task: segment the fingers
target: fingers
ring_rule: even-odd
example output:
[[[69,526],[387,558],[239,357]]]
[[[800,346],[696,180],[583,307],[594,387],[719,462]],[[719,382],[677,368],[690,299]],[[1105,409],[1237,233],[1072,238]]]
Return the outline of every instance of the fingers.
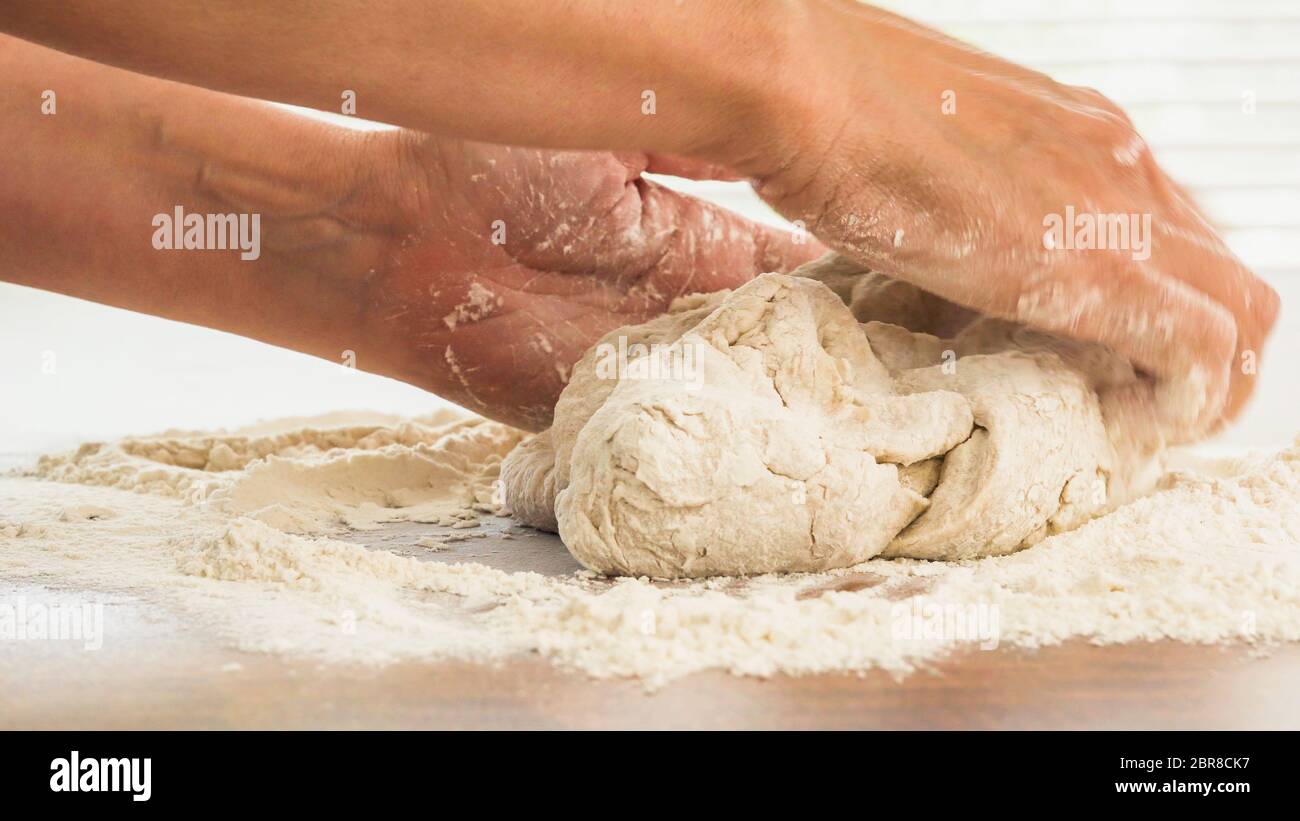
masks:
[[[737,287],[757,275],[773,271],[787,272],[825,253],[825,248],[808,234],[756,223],[726,209],[644,180],[642,188],[644,218],[650,234],[658,227],[671,229],[659,260],[656,275],[662,283],[672,283],[675,295]]]
[[[824,255],[829,250],[806,232],[794,232],[769,226],[758,225],[755,237],[759,247],[756,259],[756,273],[780,272],[789,273],[799,267]]]
[[[1206,434],[1221,417],[1227,402],[1234,354],[1237,349],[1237,324],[1232,313],[1207,295],[1171,277],[1160,276],[1143,267],[1127,266],[1114,270],[1060,271],[1048,282],[1022,295],[1018,312],[1023,321],[1066,336],[1104,344],[1127,358],[1155,379],[1114,393],[1108,399],[1108,411],[1125,431],[1147,447],[1191,441]]]
[[[827,250],[816,239],[804,233],[754,223],[739,217],[733,213],[685,195],[669,193],[681,200],[681,214],[698,214],[701,223],[732,222],[745,226],[745,230],[733,232],[733,236],[751,236],[754,244],[753,273],[787,272],[824,254]],[[647,156],[645,171],[649,173],[665,174],[695,180],[740,181],[742,176],[722,166],[692,158],[652,154]],[[668,190],[656,185],[653,189],[657,197]]]
[[[1237,342],[1230,371],[1231,379],[1224,415],[1229,420],[1237,416],[1254,390],[1263,346],[1276,321],[1280,306],[1280,299],[1275,291],[1242,264],[1218,238],[1188,196],[1177,186],[1169,183],[1175,195],[1175,223],[1165,220],[1156,224],[1157,235],[1152,252],[1166,274],[1205,294],[1232,314],[1237,328]]]
[[[1223,414],[1226,420],[1236,418],[1255,389],[1263,346],[1276,321],[1280,303],[1277,293],[1230,255],[1219,257],[1201,254],[1201,265],[1194,259],[1187,265],[1195,270],[1192,274],[1181,276],[1180,280],[1218,303],[1231,315],[1237,331],[1235,348],[1230,357],[1229,370],[1230,383]]]
[[[1256,387],[1263,347],[1276,322],[1280,309],[1280,298],[1275,290],[1256,277],[1248,286],[1247,322],[1239,324],[1238,347],[1232,371],[1232,382],[1225,412],[1226,420],[1234,419],[1239,415]]]

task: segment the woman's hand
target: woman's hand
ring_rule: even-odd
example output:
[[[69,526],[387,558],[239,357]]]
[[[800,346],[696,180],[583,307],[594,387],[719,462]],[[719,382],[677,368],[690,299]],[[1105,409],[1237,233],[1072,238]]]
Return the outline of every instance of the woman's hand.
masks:
[[[1196,438],[1238,413],[1254,387],[1254,366],[1278,312],[1277,295],[1236,259],[1183,191],[1166,177],[1122,110],[1093,90],[1069,87],[958,43],[916,24],[852,2],[807,3],[801,36],[808,44],[787,67],[803,92],[786,95],[785,133],[742,168],[758,177],[758,192],[776,208],[836,249],[958,303],[1075,338],[1103,343],[1128,356],[1155,379],[1112,403],[1147,444]],[[1091,248],[1080,248],[1071,213],[1102,224]],[[1111,221],[1122,221],[1127,237],[1108,233]],[[1064,230],[1046,238],[1058,217]]]
[[[319,123],[265,104],[121,71],[0,35],[0,153],[10,157],[0,189],[0,277],[11,281],[241,335],[410,382],[494,418],[534,429],[546,426],[568,369],[605,331],[661,313],[678,294],[737,286],[759,272],[790,269],[824,251],[813,239],[766,228],[642,179],[646,167],[682,174],[713,173],[700,163],[628,153],[564,152],[514,149],[393,131],[364,134]],[[154,248],[155,219],[180,207],[187,214],[260,216],[260,253],[246,260],[238,250]],[[45,115],[40,104],[46,88],[58,89],[58,113]]]
[[[677,295],[735,287],[762,272],[787,271],[825,251],[811,238],[754,224],[727,211],[657,185],[641,176],[646,169],[686,172],[691,164],[634,154],[541,151],[437,139],[403,132],[383,136],[394,159],[392,182],[401,222],[392,253],[366,286],[366,329],[382,336],[403,380],[421,385],[478,412],[531,430],[546,427],[570,367],[607,331],[663,313]]]

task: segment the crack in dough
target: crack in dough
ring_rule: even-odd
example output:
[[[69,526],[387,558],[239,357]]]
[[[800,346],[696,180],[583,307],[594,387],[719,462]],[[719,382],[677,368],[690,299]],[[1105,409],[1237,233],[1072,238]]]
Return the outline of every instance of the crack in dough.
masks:
[[[669,315],[610,333],[577,364],[556,408],[553,428],[520,444],[501,466],[506,502],[517,519],[558,533],[577,560],[598,573],[666,578],[814,571],[851,566],[877,556],[953,560],[1011,553],[1101,514],[1144,489],[1152,476],[1151,455],[1130,452],[1124,432],[1108,428],[1100,393],[1141,379],[1127,362],[1102,347],[1060,340],[1013,323],[982,316],[831,254],[789,275],[765,274],[734,291],[678,299]],[[598,366],[601,348],[695,364],[693,379],[672,368],[623,368],[615,374]]]

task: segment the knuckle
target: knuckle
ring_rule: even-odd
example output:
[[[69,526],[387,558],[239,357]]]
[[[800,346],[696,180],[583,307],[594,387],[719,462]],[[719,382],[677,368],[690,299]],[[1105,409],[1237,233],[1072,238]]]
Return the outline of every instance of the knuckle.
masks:
[[[1262,335],[1267,335],[1275,325],[1281,309],[1281,298],[1277,291],[1268,284],[1261,280],[1256,280],[1252,292],[1252,302],[1256,319],[1259,324]]]

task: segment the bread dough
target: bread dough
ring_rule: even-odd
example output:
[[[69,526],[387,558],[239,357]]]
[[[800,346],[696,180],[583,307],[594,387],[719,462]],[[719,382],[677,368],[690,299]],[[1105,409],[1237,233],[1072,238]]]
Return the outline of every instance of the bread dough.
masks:
[[[954,560],[1010,553],[1104,512],[1142,484],[1144,458],[1116,446],[1128,439],[1107,427],[1097,391],[1138,379],[1130,364],[1103,348],[1059,340],[1012,323],[989,319],[830,254],[790,275],[766,274],[734,291],[678,299],[669,315],[610,333],[579,362],[557,405],[552,429],[517,446],[502,466],[506,503],[519,520],[558,532],[577,560],[599,573],[671,578],[825,570],[853,565],[877,556]],[[613,373],[599,361],[615,349],[695,366],[688,379],[681,368],[627,368]]]

